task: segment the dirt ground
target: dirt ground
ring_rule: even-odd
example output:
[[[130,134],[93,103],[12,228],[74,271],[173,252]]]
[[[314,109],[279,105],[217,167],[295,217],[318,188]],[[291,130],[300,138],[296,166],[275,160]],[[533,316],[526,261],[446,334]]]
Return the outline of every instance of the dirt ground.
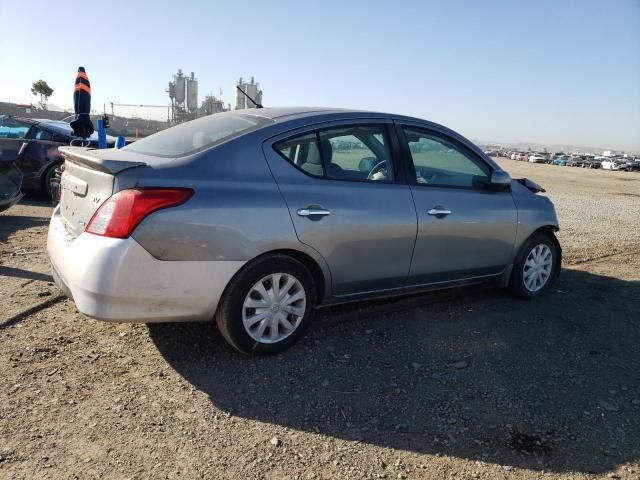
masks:
[[[566,265],[555,288],[539,301],[523,302],[500,290],[487,286],[322,309],[305,339],[285,354],[269,358],[246,358],[228,349],[212,324],[138,325],[104,323],[82,317],[52,284],[45,249],[48,218],[52,209],[42,200],[27,200],[0,216],[0,479],[135,479],[154,478],[305,479],[450,478],[455,479],[640,478],[640,173],[594,171],[500,160],[513,177],[526,176],[545,186],[558,209]]]

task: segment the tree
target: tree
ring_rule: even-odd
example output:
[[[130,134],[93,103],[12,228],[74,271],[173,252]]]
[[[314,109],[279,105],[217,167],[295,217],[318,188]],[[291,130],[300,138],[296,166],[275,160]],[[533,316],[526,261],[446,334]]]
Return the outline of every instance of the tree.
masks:
[[[54,90],[48,85],[46,81],[40,79],[32,84],[31,92],[35,95],[40,95],[40,105],[42,109],[46,109],[45,101],[53,94]]]

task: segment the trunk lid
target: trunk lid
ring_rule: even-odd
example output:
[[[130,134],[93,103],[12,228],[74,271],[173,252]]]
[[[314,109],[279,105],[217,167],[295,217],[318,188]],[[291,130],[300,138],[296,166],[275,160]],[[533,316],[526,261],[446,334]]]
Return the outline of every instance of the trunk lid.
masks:
[[[60,186],[62,190],[60,205],[60,211],[67,231],[74,237],[85,231],[87,224],[99,206],[113,194],[116,175],[120,172],[129,169],[146,165],[146,162],[138,160],[137,155],[133,155],[113,149],[94,150],[78,147],[60,147],[59,151],[65,159],[65,167],[61,177]]]

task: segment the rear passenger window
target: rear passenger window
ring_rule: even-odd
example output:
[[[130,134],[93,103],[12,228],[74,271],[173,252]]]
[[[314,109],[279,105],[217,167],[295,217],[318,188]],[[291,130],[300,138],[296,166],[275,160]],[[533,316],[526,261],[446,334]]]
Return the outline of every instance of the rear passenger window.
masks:
[[[393,175],[391,155],[384,126],[354,126],[350,127],[324,130],[319,133],[321,151],[327,176],[334,179],[385,182],[393,181]]]
[[[317,135],[313,133],[280,142],[274,145],[275,149],[290,162],[310,175],[320,177],[324,177],[324,169],[317,142]]]
[[[296,167],[313,176],[342,180],[380,182],[393,182],[394,178],[392,161],[385,125],[366,126],[358,125],[352,126],[328,129],[279,142],[274,145],[275,150]]]

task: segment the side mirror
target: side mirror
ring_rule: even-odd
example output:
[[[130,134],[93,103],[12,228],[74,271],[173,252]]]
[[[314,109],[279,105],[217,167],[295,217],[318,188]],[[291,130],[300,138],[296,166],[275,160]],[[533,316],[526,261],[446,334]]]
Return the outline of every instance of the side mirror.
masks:
[[[506,188],[511,186],[511,176],[506,172],[497,170],[492,172],[491,176],[490,181],[491,186],[500,188]]]

